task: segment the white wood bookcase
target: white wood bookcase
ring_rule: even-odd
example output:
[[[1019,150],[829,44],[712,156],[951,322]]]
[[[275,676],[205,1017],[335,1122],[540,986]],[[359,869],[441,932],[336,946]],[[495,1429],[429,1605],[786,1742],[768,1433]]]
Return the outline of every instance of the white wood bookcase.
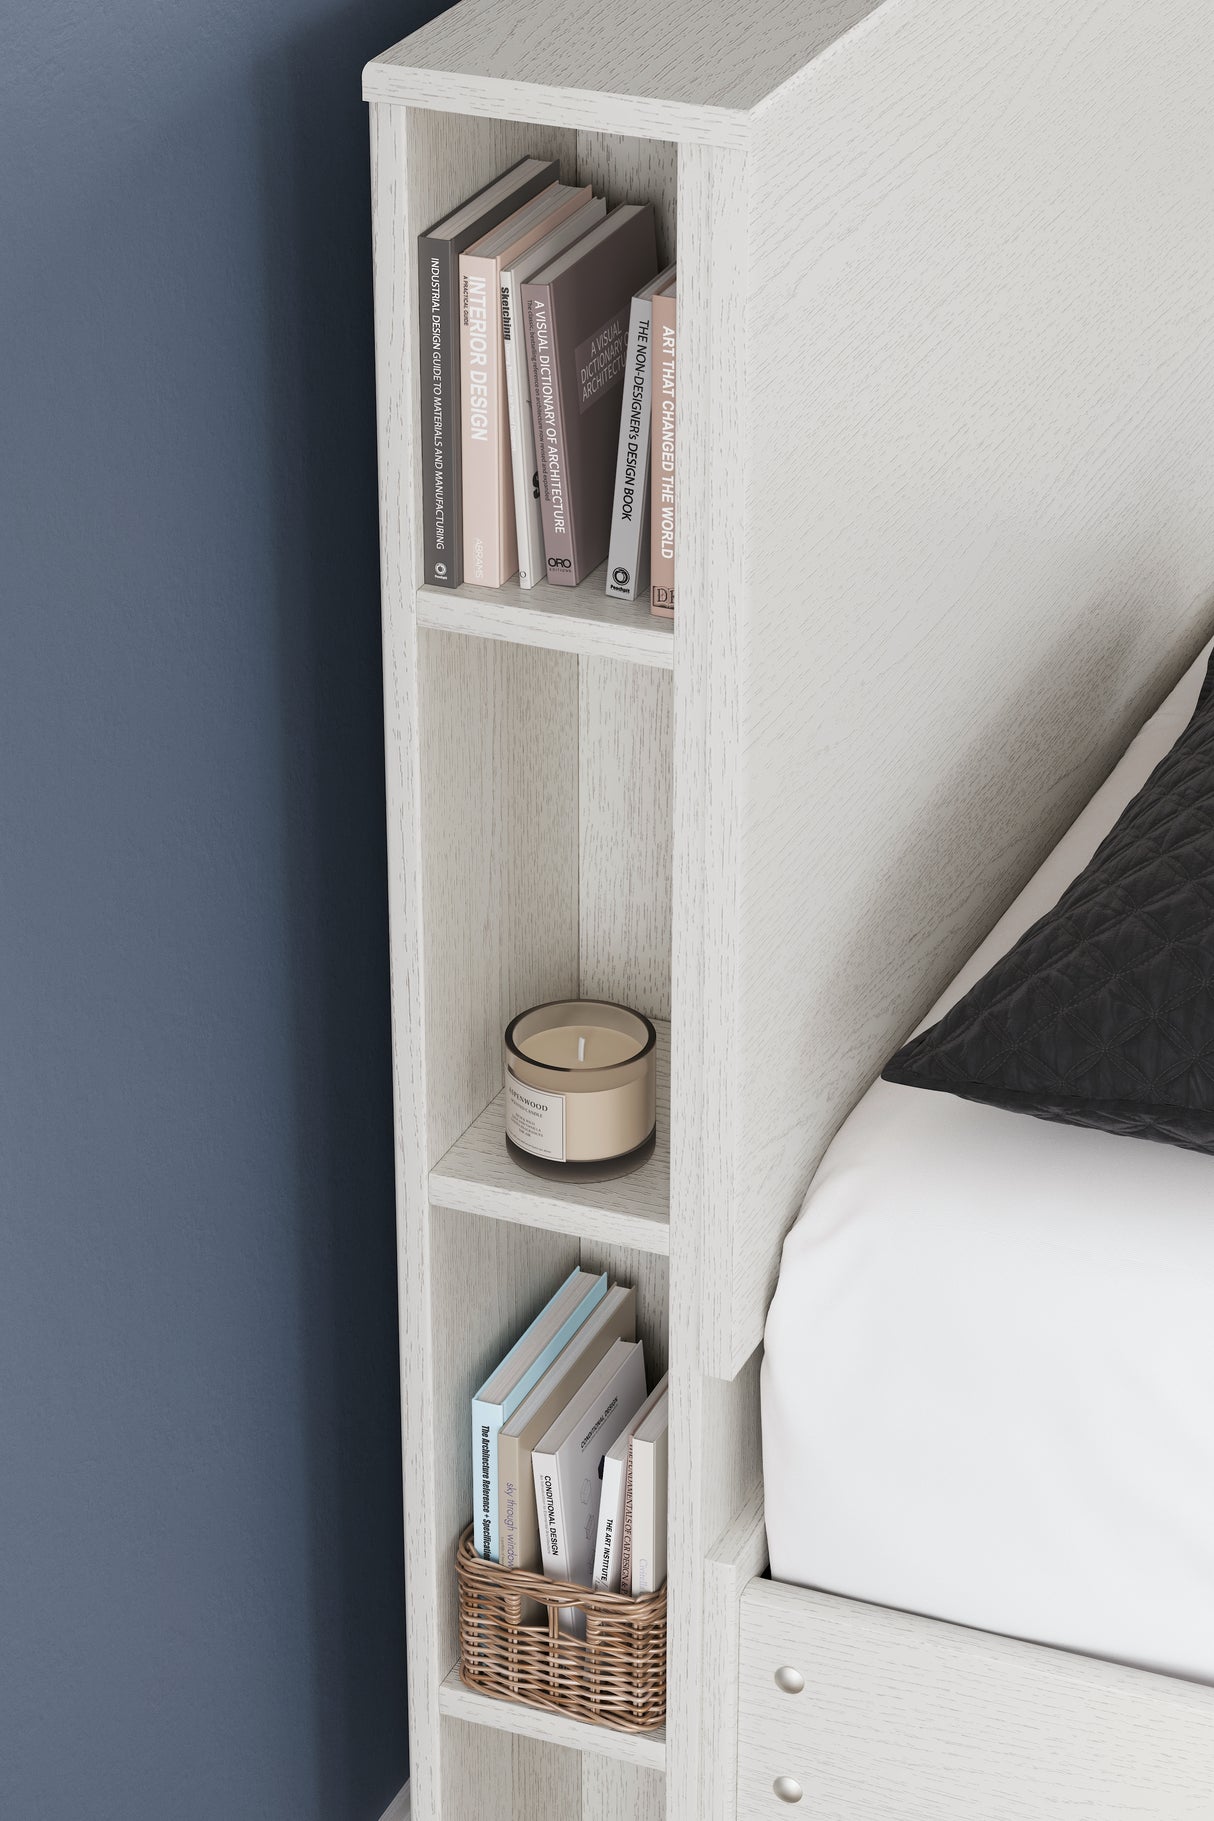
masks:
[[[762,1564],[758,1350],[780,1246],[823,1148],[869,1079],[1083,802],[1202,635],[1208,614],[1214,286],[1194,282],[1193,245],[1209,223],[1207,0],[1091,0],[1061,13],[1055,0],[674,0],[625,12],[576,0],[467,0],[366,67],[372,141],[413,1814],[421,1821],[729,1821],[736,1811],[738,1595]],[[433,591],[421,585],[416,237],[432,221],[525,152],[560,157],[564,176],[656,203],[664,251],[679,263],[678,617],[672,627],[603,597],[601,574],[575,589]],[[579,1259],[637,1284],[649,1364],[672,1373],[669,1704],[666,1736],[639,1740],[478,1698],[458,1683],[454,1545],[471,1512],[467,1400],[533,1307]],[[590,1190],[549,1187],[514,1168],[502,1147],[501,1032],[519,1008],[578,990],[625,1000],[664,1022],[659,1150],[638,1175]]]

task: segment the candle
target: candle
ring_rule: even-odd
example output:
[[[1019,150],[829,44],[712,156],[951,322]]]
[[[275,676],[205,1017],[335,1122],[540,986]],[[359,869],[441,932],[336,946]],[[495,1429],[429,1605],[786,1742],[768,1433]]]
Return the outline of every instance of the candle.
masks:
[[[656,1033],[648,1018],[621,1006],[601,1001],[563,1000],[535,1007],[512,1020],[505,1035],[506,1143],[515,1160],[536,1174],[600,1178],[623,1174],[643,1163],[652,1152],[656,1122]]]

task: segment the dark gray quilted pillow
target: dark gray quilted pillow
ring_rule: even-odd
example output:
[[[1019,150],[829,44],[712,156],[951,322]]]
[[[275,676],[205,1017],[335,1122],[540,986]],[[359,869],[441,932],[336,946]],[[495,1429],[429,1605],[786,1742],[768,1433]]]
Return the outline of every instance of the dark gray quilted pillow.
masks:
[[[882,1078],[1056,1121],[1214,1152],[1214,662],[1212,658],[1193,719],[1063,897],[937,1024],[907,1043],[887,1065]]]

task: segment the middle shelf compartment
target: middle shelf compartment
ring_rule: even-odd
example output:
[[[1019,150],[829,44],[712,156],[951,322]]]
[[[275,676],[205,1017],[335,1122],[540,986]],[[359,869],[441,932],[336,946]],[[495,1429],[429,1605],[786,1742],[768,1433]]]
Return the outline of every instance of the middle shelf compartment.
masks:
[[[505,1093],[500,1093],[429,1173],[429,1193],[435,1206],[657,1253],[669,1253],[670,1097],[670,1026],[666,1020],[653,1020],[658,1034],[657,1069],[658,1116],[655,1149],[646,1163],[630,1175],[607,1181],[584,1183],[550,1180],[532,1175],[512,1160],[505,1147]]]

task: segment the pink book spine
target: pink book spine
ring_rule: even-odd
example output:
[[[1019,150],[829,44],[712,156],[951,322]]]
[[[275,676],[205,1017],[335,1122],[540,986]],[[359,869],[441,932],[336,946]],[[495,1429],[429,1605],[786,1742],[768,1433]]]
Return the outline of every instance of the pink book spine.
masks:
[[[651,457],[652,461],[650,597],[652,614],[673,618],[675,589],[676,397],[676,295],[673,289],[653,299],[652,335],[654,367],[651,397],[652,401]]]
[[[499,336],[494,334],[494,312],[500,313],[498,271],[494,259],[465,254],[460,257],[461,321],[461,422],[464,537],[463,562],[465,582],[483,586],[499,586],[507,577],[501,573],[501,445],[505,422]]]

